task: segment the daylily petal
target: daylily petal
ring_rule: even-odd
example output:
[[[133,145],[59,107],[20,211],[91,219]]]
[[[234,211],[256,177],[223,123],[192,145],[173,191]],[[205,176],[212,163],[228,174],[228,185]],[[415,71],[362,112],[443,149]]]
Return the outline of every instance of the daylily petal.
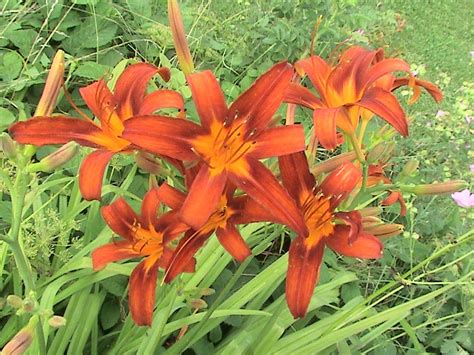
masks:
[[[324,148],[331,150],[335,149],[337,147],[337,143],[336,126],[337,118],[340,112],[340,108],[324,108],[320,109],[315,109],[313,112],[313,116],[314,128],[315,134],[318,140]]]
[[[103,108],[105,105],[110,106],[115,106],[113,95],[103,79],[101,79],[87,86],[83,87],[79,89],[80,94],[87,106],[90,110],[96,117],[101,118],[103,112]]]
[[[337,212],[336,217],[342,220],[349,228],[348,242],[353,243],[357,238],[362,230],[362,218],[359,212],[355,211],[348,212]]]
[[[107,224],[115,233],[131,242],[134,240],[133,226],[135,225],[138,220],[138,216],[129,205],[122,197],[120,197],[111,204],[101,208],[101,213],[103,218]]]
[[[408,136],[408,125],[405,114],[396,97],[389,92],[377,87],[373,87],[366,91],[364,97],[356,104],[370,111],[379,116],[391,125],[400,133],[404,136]]]
[[[280,220],[273,215],[270,211],[266,209],[260,204],[253,199],[246,195],[234,197],[229,204],[229,206],[235,213],[230,217],[229,221],[234,224],[247,224],[257,222],[271,222],[280,224],[284,224],[285,222]]]
[[[225,229],[223,228],[217,228],[216,233],[218,239],[221,244],[232,256],[235,259],[239,262],[243,262],[247,257],[251,255],[251,251],[250,249],[234,225],[230,225],[228,224]]]
[[[135,267],[130,277],[129,286],[129,305],[132,318],[137,325],[142,325],[151,326],[155,301],[156,285],[158,273],[158,264],[155,259],[153,263],[151,258],[147,258]]]
[[[260,162],[252,158],[246,158],[249,170],[240,174],[233,172],[229,174],[231,181],[238,187],[246,192],[250,197],[254,199],[273,214],[278,219],[282,221],[291,228],[301,235],[305,235],[307,231],[302,215],[295,202],[288,193],[279,183],[273,174]]]
[[[301,105],[308,108],[313,109],[322,107],[323,105],[320,99],[317,98],[310,90],[306,88],[301,85],[293,83],[290,83],[285,93],[284,102]]]
[[[140,219],[144,227],[148,229],[152,226],[156,225],[157,221],[157,214],[160,204],[160,200],[158,194],[158,188],[153,188],[147,192],[143,199],[141,207],[141,212]]]
[[[295,200],[300,202],[300,206],[309,194],[311,194],[315,185],[315,177],[310,173],[307,159],[304,152],[303,152],[293,154],[279,157],[279,167],[283,184],[290,194]]]
[[[166,183],[164,183],[158,188],[157,192],[158,196],[162,202],[164,204],[173,209],[180,209],[183,204],[187,196],[182,192],[178,190]]]
[[[328,78],[331,71],[331,67],[319,56],[311,56],[311,57],[301,60],[295,63],[295,68],[303,70],[308,76],[310,80],[316,89],[319,93],[322,99],[325,100],[326,94],[326,83]]]
[[[443,94],[439,88],[434,84],[428,81],[416,78],[415,77],[415,81],[414,85],[416,86],[420,86],[426,89],[436,102],[440,102],[443,98]],[[397,78],[394,82],[392,88],[393,91],[401,86],[404,86],[409,84],[410,79],[411,78],[408,77],[404,78]]]
[[[301,125],[288,125],[286,126],[281,126],[264,130],[257,138],[252,150],[251,150],[250,155],[256,159],[260,159],[272,157],[276,157],[305,150],[305,138],[304,127]]]
[[[175,108],[182,111],[184,110],[184,100],[182,96],[178,92],[171,90],[157,90],[147,95],[139,107],[138,115],[150,115],[161,109],[168,108]]]
[[[91,255],[92,259],[92,263],[94,271],[97,271],[105,267],[109,263],[121,260],[140,256],[140,253],[136,252],[133,248],[132,244],[127,240],[118,241],[104,245],[94,250]]]
[[[74,140],[81,145],[91,147],[98,147],[94,140],[93,136],[102,133],[101,129],[95,125],[85,120],[63,116],[55,116],[53,117],[35,117],[25,121],[19,122],[11,126],[9,130],[14,140],[21,144],[30,144],[38,146],[54,144],[64,144]]]
[[[367,88],[376,81],[387,74],[393,73],[395,71],[403,71],[408,72],[410,71],[410,67],[408,63],[400,59],[394,58],[385,59],[371,66],[364,77],[364,81],[361,85],[363,89]]]
[[[180,214],[182,221],[197,230],[204,224],[215,209],[221,197],[227,180],[227,176],[226,172],[222,172],[216,175],[213,175],[211,170],[205,165],[203,165],[193,182],[189,190],[189,192],[183,205],[182,205]]]
[[[334,208],[341,201],[345,199],[354,189],[358,184],[362,178],[362,174],[359,168],[357,168],[352,162],[345,162],[329,174],[324,180],[320,186],[321,190],[325,196],[333,196],[331,202]]]
[[[169,156],[169,157],[181,160],[194,160],[196,157],[191,149],[190,140],[202,130],[200,126],[190,121],[182,119],[175,119],[162,116],[155,115],[151,116],[141,116],[132,118],[126,121],[125,126],[125,130],[121,136],[139,147],[156,154]]]
[[[205,241],[210,237],[211,233],[201,233],[193,231],[188,231],[185,235],[180,241],[176,249],[169,265],[166,270],[164,279],[166,283],[171,282],[176,276],[185,271],[186,265],[188,265],[197,251],[201,248]]]
[[[148,82],[155,74],[159,74],[165,81],[168,81],[170,77],[170,71],[166,68],[160,68],[148,63],[137,63],[127,67],[117,80],[114,91],[114,99],[118,106],[117,111],[122,119],[123,121],[135,115],[140,111],[140,106],[143,101]]]
[[[224,122],[227,116],[227,106],[224,95],[217,80],[212,72],[208,70],[205,71],[188,75],[187,80],[190,88],[192,92],[192,96],[202,125],[205,129],[210,129],[212,122]]]
[[[164,269],[168,268],[169,265],[173,257],[175,250],[165,247],[162,255],[159,260],[159,267]],[[183,272],[190,273],[196,272],[195,271],[196,261],[193,257],[183,268]]]
[[[292,241],[289,251],[288,269],[286,283],[286,297],[289,308],[294,318],[304,317],[307,311],[316,284],[319,278],[319,274],[324,252],[324,243],[320,242],[314,245],[305,242],[305,238],[299,236]]]
[[[110,160],[115,153],[107,150],[96,150],[87,156],[82,162],[79,173],[79,188],[84,199],[89,200],[100,200],[101,198],[102,182],[106,168]]]
[[[407,211],[406,205],[402,195],[399,191],[393,191],[395,192],[391,192],[389,196],[381,202],[381,206],[382,205],[388,206],[394,204],[395,202],[399,202],[400,206],[400,214],[401,216],[405,216]]]
[[[293,69],[291,65],[286,62],[282,62],[275,65],[257,79],[253,85],[237,98],[237,100],[229,107],[229,117],[235,117],[244,118],[247,122],[248,131],[255,130],[259,132],[266,127],[279,107],[282,101],[293,74]]]
[[[341,225],[337,225],[333,235],[326,238],[325,241],[328,247],[337,252],[345,256],[356,258],[369,259],[377,259],[382,257],[383,249],[383,245],[378,238],[363,232],[351,243],[349,241],[350,227]]]

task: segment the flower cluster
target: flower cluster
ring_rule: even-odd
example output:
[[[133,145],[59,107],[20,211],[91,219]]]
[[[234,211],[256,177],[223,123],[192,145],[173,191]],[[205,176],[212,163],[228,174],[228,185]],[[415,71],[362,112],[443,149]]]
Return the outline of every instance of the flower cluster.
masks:
[[[290,245],[286,293],[289,309],[295,318],[305,315],[318,278],[325,247],[349,257],[374,259],[382,257],[383,245],[379,239],[401,232],[401,225],[385,225],[367,210],[355,210],[352,203],[372,187],[381,186],[391,194],[380,204],[385,205],[400,202],[404,214],[404,201],[401,193],[385,175],[383,153],[367,155],[363,143],[367,122],[377,115],[405,137],[408,133],[408,122],[404,111],[393,91],[406,84],[413,89],[412,103],[424,87],[438,102],[443,95],[435,85],[410,75],[408,64],[403,60],[385,58],[382,50],[371,50],[354,46],[344,51],[334,64],[313,55],[292,65],[285,61],[275,64],[229,106],[213,71],[195,71],[184,36],[179,13],[174,1],[170,1],[170,15],[179,60],[192,94],[199,121],[186,117],[183,97],[177,92],[165,89],[147,92],[148,82],[157,74],[166,82],[170,77],[170,70],[145,63],[132,64],[125,69],[112,91],[103,79],[79,90],[93,117],[89,117],[72,103],[78,117],[43,112],[30,119],[11,125],[9,132],[17,143],[39,146],[74,143],[95,149],[83,160],[79,173],[79,186],[83,197],[88,200],[100,200],[104,173],[111,158],[116,154],[140,153],[159,157],[173,164],[185,180],[186,192],[165,183],[151,189],[144,196],[140,213],[136,213],[121,196],[101,210],[104,221],[121,238],[99,248],[92,253],[93,269],[98,270],[115,261],[133,258],[141,260],[130,276],[129,300],[132,317],[138,325],[151,325],[159,268],[164,270],[163,282],[170,282],[182,272],[194,272],[196,252],[215,234],[222,246],[240,263],[253,253],[240,234],[238,225],[259,222],[270,222],[285,225],[297,234]],[[309,163],[305,152],[307,144],[303,125],[292,123],[294,117],[288,117],[286,125],[279,125],[274,114],[285,103],[311,110],[314,121],[314,138],[324,149],[333,150],[346,139],[352,151],[316,166]],[[267,158],[278,158],[278,171],[264,163]],[[310,87],[303,86],[305,74],[309,77]],[[49,96],[57,99],[57,84]],[[407,76],[395,77],[394,72],[406,72]],[[56,82],[63,80],[55,74]]]

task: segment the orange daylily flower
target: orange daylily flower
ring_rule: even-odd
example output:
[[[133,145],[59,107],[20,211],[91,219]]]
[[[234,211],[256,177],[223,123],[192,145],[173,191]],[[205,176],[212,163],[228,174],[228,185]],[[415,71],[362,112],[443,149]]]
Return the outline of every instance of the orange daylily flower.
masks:
[[[54,144],[63,144],[71,141],[75,141],[84,146],[98,148],[86,157],[81,166],[79,174],[79,185],[83,197],[88,200],[99,200],[101,196],[102,179],[107,165],[115,153],[131,151],[130,142],[121,137],[125,122],[134,116],[150,115],[157,110],[164,108],[174,108],[183,109],[184,103],[180,94],[170,90],[157,90],[145,96],[147,83],[155,74],[159,74],[164,80],[169,80],[170,74],[168,68],[158,68],[153,65],[145,63],[139,63],[128,66],[117,81],[113,94],[109,89],[104,80],[100,80],[86,87],[80,89],[80,93],[85,102],[98,121],[97,123],[76,108],[82,118],[77,118],[61,115],[34,117],[26,121],[16,123],[10,127],[10,132],[15,140],[23,144],[30,144],[38,146]]]
[[[376,81],[388,74],[397,71],[409,72],[409,66],[405,61],[398,59],[382,59],[374,64],[377,52],[354,46],[346,50],[341,56],[337,65],[332,66],[318,56],[314,56],[298,61],[295,66],[299,72],[306,73],[314,86],[319,96],[314,95],[310,90],[298,84],[290,84],[286,94],[285,101],[307,107],[313,110],[313,117],[315,129],[315,134],[322,146],[328,149],[334,149],[337,145],[336,127],[352,137],[355,133],[362,110],[367,110],[379,116],[391,125],[404,136],[408,135],[408,126],[405,114],[397,99],[390,91],[375,85]]]
[[[283,183],[297,203],[308,230],[306,234],[299,234],[291,243],[289,251],[289,261],[286,285],[286,299],[291,312],[294,317],[303,317],[306,313],[315,286],[319,278],[319,272],[326,246],[339,253],[346,256],[360,258],[381,258],[383,246],[377,238],[363,231],[361,222],[362,218],[359,212],[355,211],[347,212],[335,212],[338,205],[348,196],[361,180],[362,175],[359,168],[349,162],[344,163],[328,175],[320,185],[316,184],[315,178],[310,172],[305,154],[303,152],[279,157],[280,170]]]
[[[155,291],[159,267],[167,268],[174,252],[168,244],[189,228],[179,220],[176,212],[169,212],[157,217],[157,212],[160,202],[156,188],[149,191],[144,197],[140,216],[135,213],[122,197],[118,199],[110,205],[101,208],[101,212],[105,221],[111,229],[123,239],[101,246],[92,252],[93,270],[99,270],[105,267],[108,263],[131,258],[145,258],[135,268],[130,276],[129,287],[129,304],[132,317],[137,325],[151,325],[153,310],[155,302]],[[185,265],[181,265],[181,270],[187,272],[194,272],[194,261],[191,257]]]
[[[218,239],[222,246],[239,262],[243,262],[252,252],[240,234],[236,226],[238,224],[245,224],[257,222],[278,222],[275,218],[252,199],[245,195],[234,196],[235,188],[227,184],[218,204],[206,222],[197,230],[192,229],[186,232],[184,238],[181,239],[174,253],[166,271],[165,278],[165,282],[171,282],[177,275],[183,271],[183,266],[188,264],[195,254],[211,236],[215,232]],[[165,183],[158,189],[157,193],[160,200],[175,211],[179,211],[182,207],[186,199],[186,194],[176,189]]]
[[[304,224],[294,202],[280,184],[270,170],[261,163],[260,159],[284,155],[303,150],[305,146],[304,131],[300,125],[269,127],[273,116],[280,105],[293,73],[293,69],[286,61],[275,65],[263,75],[228,108],[224,95],[215,77],[210,70],[188,75],[187,78],[202,126],[189,121],[166,118],[135,118],[127,122],[123,137],[141,148],[156,154],[160,154],[185,161],[198,161],[202,163],[180,211],[182,220],[196,230],[200,229],[216,209],[221,199],[225,186],[229,182],[244,191],[251,197],[291,227],[301,232],[305,231]]]

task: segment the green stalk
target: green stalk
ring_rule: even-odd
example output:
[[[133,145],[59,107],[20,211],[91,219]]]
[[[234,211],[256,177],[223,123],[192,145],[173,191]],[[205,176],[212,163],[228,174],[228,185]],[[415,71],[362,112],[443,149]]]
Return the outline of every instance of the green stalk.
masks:
[[[250,262],[253,258],[249,256],[239,267],[234,274],[231,279],[220,293],[214,302],[198,325],[195,327],[179,341],[172,346],[166,353],[173,354],[181,354],[194,343],[196,337],[202,329],[207,323],[213,313],[220,305],[242,274],[247,267]]]

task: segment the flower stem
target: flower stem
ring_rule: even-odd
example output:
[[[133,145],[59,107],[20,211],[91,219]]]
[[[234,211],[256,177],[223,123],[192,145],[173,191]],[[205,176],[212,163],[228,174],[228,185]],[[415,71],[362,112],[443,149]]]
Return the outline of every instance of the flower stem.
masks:
[[[353,133],[349,135],[349,137],[350,139],[354,150],[356,154],[357,158],[360,162],[364,164],[366,160],[363,152],[361,148],[361,143],[354,133]]]
[[[358,138],[359,142],[361,142],[362,144],[365,134],[368,124],[369,120],[365,119],[362,119],[361,125],[359,131]]]

